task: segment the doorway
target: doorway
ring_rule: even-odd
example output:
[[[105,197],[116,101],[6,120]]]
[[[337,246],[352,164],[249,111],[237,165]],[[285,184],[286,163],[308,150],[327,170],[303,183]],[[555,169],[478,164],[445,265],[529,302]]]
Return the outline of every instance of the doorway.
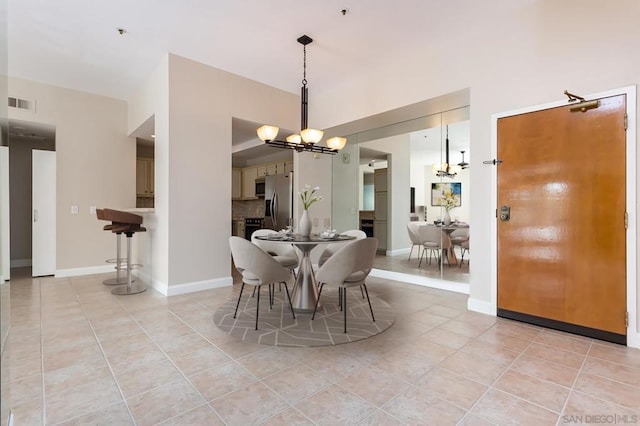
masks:
[[[33,263],[34,214],[33,205],[33,151],[55,151],[55,126],[40,123],[17,120],[10,120],[8,136],[9,157],[10,237],[10,268],[31,268]],[[55,250],[43,254],[48,257],[44,261],[51,266],[50,259],[53,255],[53,271],[50,267],[44,272],[40,272],[41,275],[55,274]],[[56,231],[49,226],[42,230],[46,233]],[[47,177],[46,181],[50,183],[52,177]],[[55,168],[54,170],[53,185],[55,185]],[[55,233],[53,239],[55,245]]]
[[[626,123],[628,95],[618,94],[613,96],[601,97],[597,108],[581,110],[565,105],[502,117],[497,120],[497,152],[500,163],[497,169],[497,314],[501,316],[626,345],[628,305],[627,258],[627,212],[628,208]]]

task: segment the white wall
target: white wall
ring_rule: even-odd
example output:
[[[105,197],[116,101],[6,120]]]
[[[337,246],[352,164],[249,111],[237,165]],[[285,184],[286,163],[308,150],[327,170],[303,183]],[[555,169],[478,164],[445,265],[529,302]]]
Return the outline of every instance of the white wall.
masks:
[[[154,285],[169,295],[201,288],[230,284],[231,263],[228,243],[231,219],[231,142],[232,118],[236,117],[255,122],[276,123],[285,128],[296,128],[299,116],[299,100],[297,96],[175,55],[169,55],[131,103],[129,129],[133,131],[151,115],[155,113],[156,139],[155,179],[157,232],[154,236],[153,264],[164,263],[154,275]]]
[[[330,127],[468,87],[471,93],[471,149],[473,153],[470,172],[473,183],[470,206],[473,213],[474,233],[471,250],[474,254],[474,265],[470,280],[471,297],[479,305],[489,306],[491,298],[491,244],[490,225],[495,218],[495,209],[488,194],[491,190],[491,166],[482,165],[482,161],[494,158],[491,147],[491,114],[562,99],[564,89],[577,93],[592,93],[639,83],[640,77],[640,57],[635,54],[640,33],[637,18],[640,14],[640,2],[629,0],[606,2],[595,0],[536,1],[516,2],[509,0],[495,0],[491,8],[492,20],[486,20],[486,4],[467,2],[469,8],[479,8],[465,16],[465,25],[460,25],[458,37],[452,40],[442,39],[425,44],[425,50],[412,52],[358,77],[329,92],[314,96],[312,115],[323,127]]]
[[[113,269],[104,263],[105,259],[113,257],[115,252],[115,237],[102,229],[104,223],[99,223],[94,214],[89,214],[89,206],[120,208],[135,207],[135,140],[126,137],[127,104],[123,101],[11,77],[8,82],[9,96],[35,100],[37,105],[36,112],[16,109],[9,110],[9,118],[53,125],[56,129],[57,175],[56,214],[57,218],[56,247],[56,275],[88,273]],[[79,205],[79,215],[70,215],[70,205]],[[12,238],[21,238],[13,234]]]

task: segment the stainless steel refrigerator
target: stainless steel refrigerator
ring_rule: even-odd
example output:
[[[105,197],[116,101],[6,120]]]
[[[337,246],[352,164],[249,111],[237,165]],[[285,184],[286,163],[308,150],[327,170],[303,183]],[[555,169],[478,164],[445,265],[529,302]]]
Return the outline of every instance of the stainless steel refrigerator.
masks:
[[[265,227],[271,229],[278,230],[285,229],[290,223],[293,209],[292,186],[293,173],[291,172],[286,175],[281,174],[265,176]]]

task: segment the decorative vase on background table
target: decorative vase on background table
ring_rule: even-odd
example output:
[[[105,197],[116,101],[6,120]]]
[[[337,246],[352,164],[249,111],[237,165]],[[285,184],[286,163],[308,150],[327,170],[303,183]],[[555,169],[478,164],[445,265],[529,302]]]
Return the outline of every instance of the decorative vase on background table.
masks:
[[[449,210],[445,209],[443,217],[443,222],[445,226],[449,226],[451,223],[451,218],[449,212]]]
[[[298,233],[303,236],[307,237],[310,236],[311,231],[312,227],[312,223],[308,213],[308,210],[304,210],[302,215],[299,221],[298,228]]]

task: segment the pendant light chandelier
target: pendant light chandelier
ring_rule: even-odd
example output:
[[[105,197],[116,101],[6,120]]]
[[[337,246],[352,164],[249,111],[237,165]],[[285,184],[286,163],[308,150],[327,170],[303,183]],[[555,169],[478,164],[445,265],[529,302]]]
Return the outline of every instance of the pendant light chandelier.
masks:
[[[332,137],[326,141],[327,147],[316,145],[323,137],[323,131],[314,129],[308,127],[308,92],[306,76],[306,46],[313,41],[309,36],[303,35],[296,40],[303,45],[303,75],[301,93],[301,129],[300,134],[294,134],[287,136],[285,141],[276,139],[279,129],[278,127],[267,125],[263,125],[257,129],[258,136],[262,141],[271,146],[288,149],[292,149],[298,152],[307,151],[316,153],[331,154],[335,154],[346,145],[346,138],[342,137]]]
[[[437,163],[433,164],[432,169],[437,177],[442,177],[453,178],[461,171],[461,167],[457,165],[451,165],[449,161],[449,147],[448,128],[448,124],[446,127],[445,151],[445,155],[446,155],[444,163]]]

